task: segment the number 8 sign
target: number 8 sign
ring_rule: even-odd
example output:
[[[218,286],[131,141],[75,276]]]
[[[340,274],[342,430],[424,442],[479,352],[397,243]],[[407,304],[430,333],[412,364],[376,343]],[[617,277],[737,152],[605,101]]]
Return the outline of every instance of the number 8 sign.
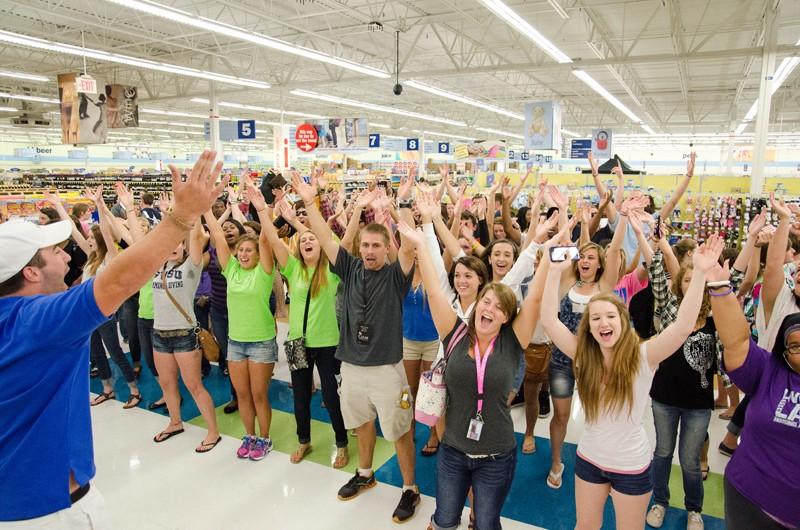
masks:
[[[406,141],[406,150],[409,151],[418,151],[419,149],[419,142],[418,138],[407,138]]]

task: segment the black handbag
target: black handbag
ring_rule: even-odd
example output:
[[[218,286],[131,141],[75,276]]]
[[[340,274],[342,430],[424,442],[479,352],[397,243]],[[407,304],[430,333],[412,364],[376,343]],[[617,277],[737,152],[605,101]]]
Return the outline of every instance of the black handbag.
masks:
[[[284,343],[284,349],[288,364],[291,371],[308,368],[309,367],[307,349],[306,351],[305,339],[311,295],[310,287],[306,299],[303,320],[302,336],[292,340],[286,340]]]

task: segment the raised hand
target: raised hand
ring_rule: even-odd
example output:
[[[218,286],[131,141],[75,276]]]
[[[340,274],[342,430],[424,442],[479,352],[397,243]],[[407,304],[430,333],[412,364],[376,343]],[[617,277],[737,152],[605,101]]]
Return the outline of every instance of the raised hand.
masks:
[[[694,251],[692,257],[694,269],[701,272],[706,273],[716,264],[718,264],[719,257],[725,245],[724,240],[716,235],[712,235]]]
[[[117,181],[115,184],[115,191],[118,199],[120,203],[125,209],[128,213],[133,210],[134,197],[133,194],[123,182]]]
[[[309,204],[313,201],[316,195],[316,188],[308,183],[305,183],[301,177],[299,172],[293,170],[291,177],[292,186],[295,192],[303,199],[304,203]]]
[[[747,229],[748,238],[757,238],[759,234],[766,224],[766,214],[762,209],[757,215],[753,217]]]
[[[296,215],[294,209],[285,199],[281,199],[280,201],[276,202],[278,210],[282,218],[291,224],[296,220]]]
[[[252,185],[248,185],[246,188],[246,195],[250,203],[255,209],[257,212],[267,208],[266,201],[261,191],[256,187]]]
[[[225,176],[221,181],[217,182],[223,166],[221,161],[215,163],[216,153],[212,151],[206,150],[201,155],[195,164],[184,182],[178,169],[173,164],[168,166],[172,176],[172,186],[174,201],[173,211],[178,218],[191,223],[197,220],[203,212],[208,211],[219,196],[228,183],[229,177]]]
[[[696,158],[696,152],[691,152],[689,160],[687,161],[687,165],[686,176],[690,178],[693,177],[695,168]]]
[[[620,207],[620,212],[624,215],[628,215],[632,212],[643,210],[649,203],[649,199],[645,196],[631,196],[625,199]]]
[[[729,260],[725,260],[724,264],[720,265],[717,261],[706,273],[706,282],[723,281],[728,281],[731,275],[730,270]]]
[[[566,198],[558,189],[555,185],[548,185],[546,189],[546,193],[551,199],[554,204],[560,209],[568,207],[568,202]]]
[[[621,163],[619,158],[617,158],[617,165],[613,168],[612,169],[612,173],[616,175],[620,181],[623,180],[624,176],[624,172],[621,166]]]
[[[418,193],[416,200],[417,208],[422,218],[423,222],[431,222],[436,215],[441,213],[440,208],[432,198],[430,194],[424,193]]]
[[[367,191],[366,190],[361,192],[361,193],[356,200],[356,207],[363,209],[370,205],[375,199],[377,195],[377,190]]]
[[[610,190],[607,190],[605,194],[600,198],[600,202],[598,207],[598,211],[601,211],[606,208],[611,201],[612,197],[612,194]]]
[[[84,195],[96,205],[99,205],[103,200],[103,186],[101,185],[95,188],[87,187],[85,190]]]
[[[546,242],[551,231],[556,228],[558,221],[558,212],[554,211],[549,218],[544,221],[539,223],[536,228],[533,241],[540,244]]]
[[[770,201],[772,210],[776,212],[781,220],[787,219],[791,218],[792,212],[790,208],[786,206],[782,199],[778,199],[776,200],[774,192],[770,192]]]
[[[447,181],[449,174],[449,165],[446,163],[444,163],[440,165],[439,169],[440,175],[443,181]]]
[[[760,248],[769,244],[772,240],[776,232],[776,228],[771,225],[767,225],[759,231],[756,240],[756,247]]]
[[[422,232],[411,227],[407,224],[405,222],[401,221],[397,226],[400,233],[403,239],[411,243],[415,247],[422,245],[424,236]]]
[[[416,167],[410,167],[406,176],[403,180],[402,178],[400,185],[398,189],[397,196],[398,200],[405,200],[409,198],[411,194],[411,190],[415,182],[414,176],[416,172]]]
[[[588,154],[588,159],[592,173],[593,176],[596,177],[599,175],[599,166],[598,162],[594,157],[591,151]]]

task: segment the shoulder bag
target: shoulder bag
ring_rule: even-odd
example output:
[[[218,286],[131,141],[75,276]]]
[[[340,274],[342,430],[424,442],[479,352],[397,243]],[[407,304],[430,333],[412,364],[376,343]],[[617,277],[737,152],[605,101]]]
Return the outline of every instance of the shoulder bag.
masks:
[[[220,348],[212,333],[206,329],[201,328],[187,313],[169,291],[167,285],[165,269],[161,270],[161,278],[164,291],[171,302],[191,327],[197,336],[199,344],[203,354],[209,362],[216,362],[219,360]]]
[[[307,324],[311,295],[311,287],[309,284],[309,290],[307,294],[304,311],[302,333],[301,337],[291,340],[284,341],[284,349],[288,364],[291,371],[308,368],[308,356],[305,343]]]
[[[446,386],[444,382],[444,375],[449,357],[455,347],[467,334],[467,325],[462,322],[449,340],[445,354],[430,370],[421,374],[415,405],[415,420],[431,427],[436,424],[445,411],[446,401]]]

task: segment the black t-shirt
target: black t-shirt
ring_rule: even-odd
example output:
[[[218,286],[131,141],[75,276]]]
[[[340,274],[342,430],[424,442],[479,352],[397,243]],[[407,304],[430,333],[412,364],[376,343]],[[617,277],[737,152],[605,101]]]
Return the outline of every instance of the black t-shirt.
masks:
[[[65,283],[68,287],[73,285],[78,280],[82,278],[83,268],[87,261],[87,256],[71,238],[63,250],[71,257],[68,266],[69,268],[64,280]]]
[[[607,224],[606,226],[598,229],[592,237],[591,241],[599,245],[602,241],[613,239],[614,232],[610,228]]]
[[[714,409],[713,378],[717,363],[717,343],[715,335],[716,328],[712,317],[708,317],[704,326],[690,335],[682,347],[671,356],[660,363],[654,377],[650,393],[652,399],[666,405],[689,409]]]
[[[642,339],[647,339],[655,335],[654,321],[655,301],[651,285],[649,284],[637,293],[630,299],[629,306],[629,311],[633,324],[635,330]]]
[[[403,357],[403,300],[411,285],[413,268],[407,277],[403,272],[399,260],[387,265],[376,271],[365,269],[361,259],[352,256],[340,246],[335,265],[330,270],[341,278],[343,287],[343,296],[342,317],[340,321],[340,339],[336,358],[344,362],[362,366],[379,366],[399,363]],[[358,339],[368,335],[368,342]]]

